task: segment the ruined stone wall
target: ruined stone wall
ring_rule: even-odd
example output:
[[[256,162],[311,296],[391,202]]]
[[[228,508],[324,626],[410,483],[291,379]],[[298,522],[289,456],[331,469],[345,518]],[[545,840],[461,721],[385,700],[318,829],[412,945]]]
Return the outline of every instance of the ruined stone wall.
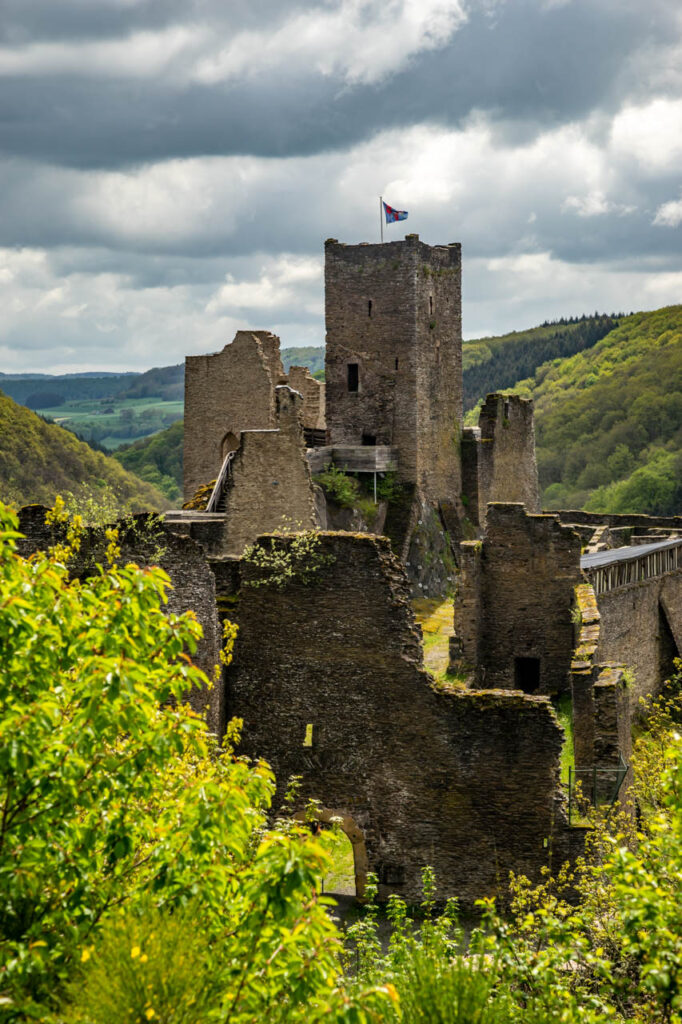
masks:
[[[488,505],[487,530],[478,558],[470,557],[476,549],[465,544],[461,546],[466,566],[465,582],[455,601],[455,632],[468,637],[466,650],[473,654],[474,636],[477,640],[474,661],[479,685],[494,688],[532,688],[530,672],[537,669],[539,676],[537,692],[556,693],[568,688],[573,641],[572,609],[576,584],[580,581],[580,543],[578,537],[551,515],[527,515],[522,504],[495,504]],[[468,607],[477,607],[473,596],[478,588],[478,630]],[[527,659],[537,660],[535,667]]]
[[[166,528],[158,517],[143,514],[122,522],[120,530],[121,563],[134,562],[140,565],[158,565],[168,573],[172,584],[168,591],[168,612],[176,614],[192,611],[202,626],[203,634],[193,658],[194,663],[212,680],[215,668],[219,663],[221,636],[217,612],[215,579],[201,547],[188,537],[181,537]],[[35,505],[22,509],[19,514],[20,530],[25,536],[18,544],[19,553],[25,557],[38,550],[45,550],[63,537],[63,530],[45,524],[46,508]],[[84,578],[95,573],[97,563],[105,563],[106,540],[102,528],[90,528],[84,532],[79,552],[69,567],[73,577]],[[210,690],[191,690],[187,698],[194,710],[205,716],[210,729],[221,736],[225,726],[224,687],[220,679]]]
[[[565,816],[558,794],[562,734],[547,699],[500,692],[436,692],[422,667],[420,642],[410,607],[407,581],[385,538],[321,533],[320,570],[308,583],[294,579],[281,591],[269,585],[249,586],[260,579],[252,565],[243,561],[237,649],[228,684],[230,714],[244,718],[243,754],[265,757],[276,771],[279,803],[291,775],[301,775],[300,807],[312,796],[362,830],[369,869],[378,872],[382,898],[393,892],[414,900],[420,893],[420,868],[430,864],[436,871],[441,896],[456,895],[469,907],[476,897],[505,891],[510,868],[535,877],[550,855],[544,840],[566,840]],[[312,725],[312,746],[304,746],[308,725]],[[286,550],[288,539],[277,541]]]
[[[419,485],[428,495],[455,501],[459,494],[459,431],[461,423],[461,341],[460,246],[431,247],[419,242],[418,235],[409,235],[405,240],[376,245],[344,245],[330,239],[325,244],[327,430],[330,444],[360,445],[370,439],[381,445],[393,445],[400,450],[400,479]],[[349,363],[357,366],[358,382],[356,391],[349,390]]]
[[[632,672],[635,678],[630,690],[630,698],[633,716],[637,716],[641,697],[659,693],[663,683],[673,672],[673,658],[682,653],[682,570],[667,575],[650,579],[599,595],[598,604],[601,617],[601,633],[597,655],[600,662],[623,662]]]
[[[316,525],[314,490],[305,451],[300,420],[302,401],[298,393],[285,386],[276,388],[276,415],[277,429],[241,432],[240,446],[232,462],[231,478],[226,491],[226,523],[224,553],[238,555],[264,531],[308,529]]]
[[[274,389],[284,376],[279,350],[279,339],[267,331],[240,331],[221,352],[203,356],[187,356],[185,364],[184,462],[184,498],[189,501],[199,487],[217,477],[227,448],[233,447],[241,430],[271,428],[275,426],[275,402]]]
[[[489,394],[481,410],[479,418],[480,437],[478,495],[478,521],[482,526],[485,521],[486,510],[488,502],[519,502],[524,504],[528,512],[535,513],[541,511],[535,448],[533,402],[516,396],[504,396],[500,394]]]
[[[304,427],[316,430],[324,430],[326,426],[325,415],[325,384],[312,376],[308,367],[291,366],[287,376],[289,386],[300,393],[303,399],[302,422]]]
[[[644,535],[655,528],[664,531],[682,532],[682,516],[665,517],[661,516],[651,516],[640,514],[614,514],[586,512],[582,510],[558,510],[552,513],[558,516],[561,522],[569,524],[579,524],[596,528],[601,525],[606,525],[614,529],[631,529],[634,535]]]
[[[461,244],[433,247],[414,242],[417,253],[416,371],[418,452],[418,486],[424,495],[434,501],[445,501],[459,504],[461,489],[460,439],[463,413],[462,382],[461,261]]]

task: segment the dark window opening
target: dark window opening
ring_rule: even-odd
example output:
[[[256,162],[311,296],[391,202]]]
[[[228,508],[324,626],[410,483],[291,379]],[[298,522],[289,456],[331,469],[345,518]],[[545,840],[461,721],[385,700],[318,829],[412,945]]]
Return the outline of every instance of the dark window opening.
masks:
[[[368,300],[368,316],[371,317],[372,315],[372,300]]]
[[[505,400],[504,407],[504,417],[507,421],[509,418],[510,402],[509,400]]]
[[[540,659],[529,657],[517,657],[515,660],[515,688],[529,694],[537,692],[540,684]]]
[[[399,368],[399,360],[396,356],[395,361],[395,370],[398,370]]]
[[[358,392],[359,388],[359,364],[355,363],[352,363],[347,365],[348,381],[348,392]]]
[[[429,295],[429,301],[430,313],[432,316],[433,312],[433,297]]]
[[[362,446],[376,446],[376,436],[368,434],[363,432],[362,437]]]

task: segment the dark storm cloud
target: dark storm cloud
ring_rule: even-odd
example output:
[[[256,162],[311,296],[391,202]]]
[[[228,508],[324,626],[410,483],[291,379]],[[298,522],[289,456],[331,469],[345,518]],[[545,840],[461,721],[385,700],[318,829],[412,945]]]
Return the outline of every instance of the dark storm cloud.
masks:
[[[252,154],[264,157],[308,154],[331,148],[343,149],[371,136],[375,131],[429,121],[457,125],[474,110],[492,111],[504,131],[530,131],[585,116],[597,108],[614,109],[626,91],[635,96],[647,91],[647,78],[634,78],[629,70],[642,48],[664,48],[675,35],[676,4],[661,0],[646,5],[625,0],[597,4],[592,0],[575,0],[557,8],[542,9],[536,0],[515,0],[497,7],[494,19],[475,6],[447,45],[413,57],[408,67],[373,84],[347,83],[338,75],[324,75],[295,61],[269,66],[266,59],[256,75],[210,84],[187,80],[180,71],[149,77],[116,75],[116,68],[102,69],[102,74],[41,73],[6,75],[0,93],[1,144],[7,153],[73,166],[108,167],[194,155]],[[210,25],[225,33],[225,41],[258,9],[262,27],[270,25],[269,12],[260,5],[233,7],[222,3],[179,4],[163,2],[128,6],[67,4],[59,35],[51,4],[33,5],[34,23],[20,17],[20,2],[8,33],[33,32],[29,38],[76,39],[98,34],[121,38],[134,29]]]

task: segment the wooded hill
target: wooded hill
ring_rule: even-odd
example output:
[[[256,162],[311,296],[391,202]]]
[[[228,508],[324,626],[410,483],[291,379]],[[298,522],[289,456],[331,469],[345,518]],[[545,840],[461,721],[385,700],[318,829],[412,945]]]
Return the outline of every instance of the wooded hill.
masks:
[[[0,500],[18,507],[32,502],[52,505],[57,494],[72,493],[77,495],[86,493],[91,498],[101,494],[109,505],[115,504],[118,508],[133,511],[152,511],[168,507],[168,503],[158,489],[132,475],[113,459],[92,449],[69,432],[55,424],[45,422],[37,415],[0,393]]]
[[[463,394],[465,411],[473,407],[480,398],[490,393],[511,387],[518,381],[534,374],[537,367],[550,360],[571,356],[592,346],[618,325],[618,316],[597,313],[592,316],[584,316],[554,321],[525,331],[515,331],[502,336],[464,341],[463,346]]]
[[[165,430],[116,450],[112,457],[130,472],[161,490],[168,500],[176,505],[182,501],[183,476],[183,456],[184,426],[183,421],[178,421]]]
[[[665,515],[682,513],[682,306],[674,306],[647,313],[633,314],[622,319],[619,326],[591,348],[567,359],[556,359],[538,368],[531,379],[521,382],[511,390],[534,398],[538,463],[544,508],[582,508],[597,512],[637,512]]]

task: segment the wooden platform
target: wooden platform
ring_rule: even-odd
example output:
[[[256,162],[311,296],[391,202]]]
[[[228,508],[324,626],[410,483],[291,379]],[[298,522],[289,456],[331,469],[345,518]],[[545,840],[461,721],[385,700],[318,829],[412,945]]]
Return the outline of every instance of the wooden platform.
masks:
[[[312,473],[321,472],[333,462],[336,467],[347,472],[372,473],[384,472],[396,469],[398,453],[396,448],[388,446],[335,446],[308,449],[307,455]]]

